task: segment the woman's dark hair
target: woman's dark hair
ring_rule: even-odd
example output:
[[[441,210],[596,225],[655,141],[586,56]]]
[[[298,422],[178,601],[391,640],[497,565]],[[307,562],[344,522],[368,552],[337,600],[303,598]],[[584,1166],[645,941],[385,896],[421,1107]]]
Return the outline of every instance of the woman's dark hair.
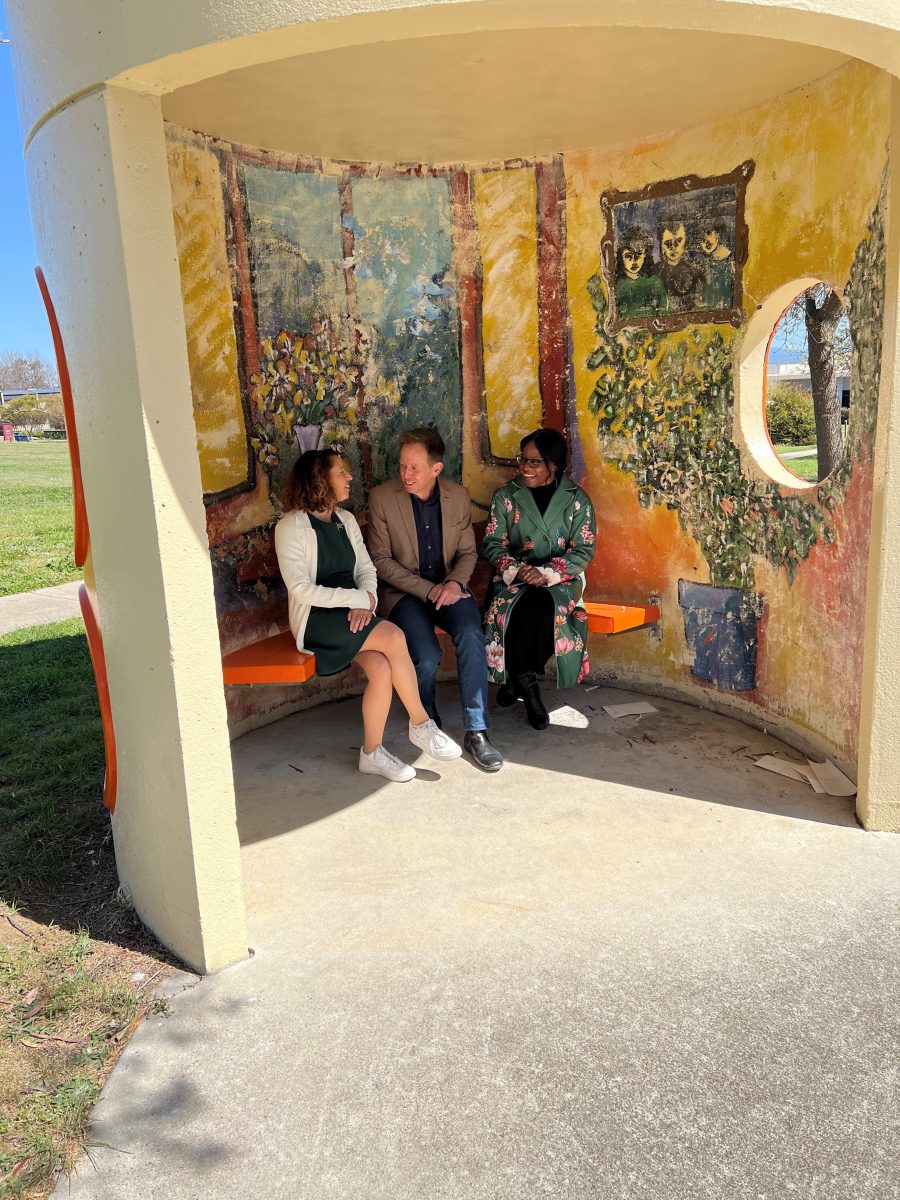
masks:
[[[566,438],[555,429],[538,429],[524,437],[520,443],[520,451],[524,453],[527,444],[534,444],[542,457],[548,465],[555,467],[555,476],[558,480],[566,471],[568,456]]]
[[[284,489],[283,504],[286,511],[297,510],[308,512],[322,510],[334,503],[334,495],[328,475],[335,459],[341,459],[340,453],[333,449],[306,451],[299,457],[290,474]]]
[[[652,238],[649,232],[638,226],[630,226],[624,230],[618,242],[616,257],[616,276],[618,280],[626,275],[621,253],[626,249],[630,249],[635,252],[644,254],[644,259],[639,273],[639,277],[651,275],[653,271],[652,244]]]

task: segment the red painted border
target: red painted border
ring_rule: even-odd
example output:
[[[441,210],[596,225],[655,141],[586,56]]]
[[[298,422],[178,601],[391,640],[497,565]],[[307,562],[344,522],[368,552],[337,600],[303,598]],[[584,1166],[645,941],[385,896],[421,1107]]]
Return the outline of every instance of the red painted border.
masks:
[[[74,558],[77,566],[83,567],[90,552],[90,537],[84,497],[79,447],[70,379],[65,351],[55,311],[43,271],[36,266],[35,273],[49,321],[58,366],[73,484],[74,530]],[[103,795],[105,807],[111,812],[115,810],[117,791],[117,752],[103,641],[99,621],[96,596],[83,582],[79,589],[79,603],[86,631],[100,709],[106,762]]]
[[[112,813],[115,809],[117,796],[117,752],[103,641],[98,618],[96,597],[83,582],[79,590],[79,602],[85,626],[97,691],[102,725],[106,766],[103,793],[104,806]]]
[[[89,551],[89,530],[84,497],[80,458],[70,377],[63,343],[54,307],[42,268],[38,266],[34,271],[45,307],[51,332],[57,364],[70,460],[73,488],[74,526],[74,559],[77,567],[83,567]]]
[[[567,298],[565,268],[565,186],[561,157],[548,162],[535,162],[537,190],[539,352],[540,356],[539,382],[543,408],[543,426],[565,433],[565,414],[568,396]]]

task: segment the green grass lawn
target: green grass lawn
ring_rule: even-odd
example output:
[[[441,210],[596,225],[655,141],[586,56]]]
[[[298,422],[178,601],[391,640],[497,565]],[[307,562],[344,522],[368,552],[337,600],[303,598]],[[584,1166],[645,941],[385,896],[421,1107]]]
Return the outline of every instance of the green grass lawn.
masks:
[[[785,466],[807,482],[818,482],[818,461],[815,453],[808,457],[793,459],[785,459],[783,455],[803,451],[816,451],[816,445],[800,446],[785,444],[775,444],[774,449]]]
[[[0,747],[0,1196],[46,1197],[61,1173],[70,1170],[84,1146],[84,1131],[90,1110],[130,1031],[152,1005],[153,981],[168,970],[156,945],[118,894],[109,815],[102,806],[103,744],[96,694],[82,622],[77,619],[19,631],[0,638],[0,702],[4,718]]]
[[[33,441],[26,443],[0,443],[0,595],[8,595],[78,579],[82,575],[73,560],[73,520],[71,479],[67,443],[63,441]]]
[[[0,747],[0,898],[20,903],[30,900],[34,889],[45,887],[75,866],[83,868],[81,847],[107,834],[109,821],[99,801],[104,765],[99,711],[83,623],[77,618],[52,625],[20,630],[0,638],[0,701],[3,713],[3,735]]]

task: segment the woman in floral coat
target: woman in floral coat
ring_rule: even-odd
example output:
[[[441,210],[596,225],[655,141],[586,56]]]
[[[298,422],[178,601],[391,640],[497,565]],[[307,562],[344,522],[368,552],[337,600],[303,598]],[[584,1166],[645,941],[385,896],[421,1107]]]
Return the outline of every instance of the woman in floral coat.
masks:
[[[538,730],[550,723],[537,681],[551,655],[555,655],[558,688],[568,688],[583,680],[589,669],[586,641],[588,616],[579,604],[583,589],[583,571],[595,554],[596,529],[593,505],[588,495],[566,475],[566,441],[558,431],[539,429],[521,440],[520,474],[493,495],[482,552],[495,569],[492,597],[485,616],[486,652],[490,679],[500,685],[496,698],[503,707],[523,698],[529,723]]]

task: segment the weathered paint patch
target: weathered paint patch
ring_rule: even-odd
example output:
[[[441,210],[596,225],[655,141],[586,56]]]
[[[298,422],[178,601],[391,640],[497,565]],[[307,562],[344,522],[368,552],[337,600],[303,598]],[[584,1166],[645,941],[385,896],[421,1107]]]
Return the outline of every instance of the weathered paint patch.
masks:
[[[249,475],[247,432],[237,365],[237,353],[225,232],[225,214],[219,162],[210,151],[182,143],[169,143],[168,161],[173,200],[173,213],[179,261],[200,470],[204,493],[216,494],[246,484]]]
[[[538,265],[536,215],[537,191],[533,169],[480,171],[472,179],[483,275],[482,325],[485,402],[489,450],[496,458],[511,459],[518,453],[521,436],[540,425],[542,414],[539,378]]]

